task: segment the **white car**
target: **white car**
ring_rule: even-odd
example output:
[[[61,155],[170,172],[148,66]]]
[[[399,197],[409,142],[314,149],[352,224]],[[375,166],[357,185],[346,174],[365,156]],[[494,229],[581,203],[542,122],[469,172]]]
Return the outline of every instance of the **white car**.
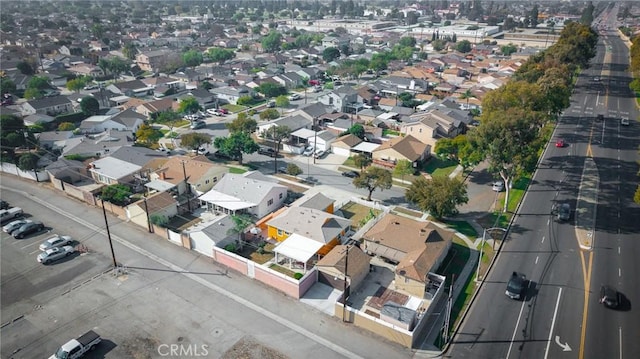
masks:
[[[71,237],[69,236],[62,236],[57,234],[52,237],[49,238],[42,243],[39,247],[40,251],[45,251],[52,248],[71,245],[73,241]]]
[[[315,147],[311,146],[309,146],[303,151],[302,155],[307,157],[312,155],[315,151]]]
[[[57,260],[61,259],[70,255],[74,253],[75,251],[74,247],[70,246],[64,246],[62,247],[57,247],[49,249],[41,253],[37,257],[37,261],[40,263],[47,264]]]
[[[317,150],[314,154],[314,158],[318,159],[323,157],[324,155],[325,157],[326,152],[323,150]]]
[[[301,99],[301,96],[299,94],[295,93],[289,96],[289,100],[294,101],[292,100],[297,100]]]
[[[217,110],[215,109],[207,109],[206,112],[207,114],[212,115],[217,115]]]
[[[16,220],[9,223],[3,227],[2,228],[4,232],[10,234],[15,230],[19,228],[23,225],[32,222],[31,220],[21,219],[17,220]]]
[[[504,190],[504,182],[502,181],[495,181],[497,182],[493,182],[492,186],[492,190],[496,192],[500,192]]]

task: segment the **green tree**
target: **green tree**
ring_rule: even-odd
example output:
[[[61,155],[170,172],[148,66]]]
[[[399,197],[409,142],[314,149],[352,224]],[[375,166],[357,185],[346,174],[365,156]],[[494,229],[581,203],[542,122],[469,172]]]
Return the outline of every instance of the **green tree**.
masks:
[[[73,123],[69,122],[63,122],[58,125],[58,130],[61,131],[73,131],[76,127]]]
[[[242,236],[244,232],[247,228],[253,224],[253,220],[249,214],[232,214],[231,218],[234,223],[233,227],[228,229],[226,233],[228,235],[233,235],[237,234],[238,238],[239,250],[242,250],[243,242]]]
[[[225,125],[227,129],[228,129],[230,133],[241,132],[251,133],[255,131],[257,127],[257,122],[253,118],[246,116],[239,116],[231,122]]]
[[[415,170],[412,163],[408,160],[402,159],[404,160],[401,160],[397,161],[395,168],[393,170],[393,174],[397,176],[401,176],[403,182],[406,175],[410,175],[414,174]]]
[[[462,40],[456,44],[456,50],[462,53],[467,53],[471,51],[472,47],[471,43],[467,40]]]
[[[514,53],[518,50],[517,46],[511,43],[509,43],[509,44],[501,46],[500,49],[501,53],[506,56],[509,56]]]
[[[475,97],[475,96],[471,90],[472,89],[468,89],[463,93],[461,94],[460,99],[466,100],[466,109],[469,110],[469,99]]]
[[[303,173],[302,169],[297,165],[294,163],[288,163],[287,167],[286,168],[286,173],[289,175],[294,176],[298,176]]]
[[[241,96],[236,102],[237,105],[242,106],[250,106],[254,101],[253,97],[248,95],[246,96]]]
[[[1,76],[0,79],[0,94],[12,93],[10,94],[12,94],[16,92],[16,86],[14,82],[9,78],[5,76]]]
[[[371,202],[371,195],[375,189],[380,189],[381,191],[385,189],[390,189],[392,185],[392,176],[391,172],[385,169],[379,167],[371,166],[365,170],[357,177],[353,181],[353,183],[356,188],[362,188],[368,190],[368,195],[367,200]]]
[[[276,119],[280,117],[280,113],[275,109],[267,109],[262,112],[261,112],[259,116],[261,120],[269,120]]]
[[[265,96],[269,98],[273,98],[281,95],[285,95],[287,92],[286,88],[283,86],[275,83],[269,82],[264,82],[261,84],[256,88],[258,92],[262,93]]]
[[[223,154],[238,160],[242,165],[243,153],[249,154],[255,152],[259,149],[259,145],[250,137],[250,135],[244,132],[231,133],[228,137],[216,137],[214,141],[215,147]]]
[[[186,96],[188,97],[183,98],[179,101],[178,108],[178,112],[185,114],[192,114],[202,110],[202,108],[195,97],[191,96]]]
[[[98,114],[100,106],[98,100],[95,98],[91,96],[86,96],[81,99],[80,106],[82,113],[86,115],[86,116],[90,116]]]
[[[282,36],[279,32],[271,30],[269,34],[262,39],[261,44],[264,51],[271,53],[277,52],[281,48],[282,40]]]
[[[36,88],[27,88],[24,93],[24,98],[29,99],[38,99],[44,97],[44,95],[43,91],[39,90]]]
[[[114,79],[118,79],[121,73],[124,73],[130,70],[130,62],[123,59],[119,57],[114,57],[109,60],[109,69],[112,74]]]
[[[280,146],[284,140],[287,140],[290,136],[292,131],[288,126],[284,126],[276,125],[269,128],[262,134],[265,139],[271,140],[274,144],[275,155],[274,158],[274,173],[278,172],[277,171],[277,158],[280,150]]]
[[[125,185],[119,184],[113,184],[115,185],[110,185],[103,188],[100,196],[102,200],[118,205],[124,205],[129,203],[132,193],[130,187]]]
[[[83,89],[86,84],[84,80],[81,78],[78,78],[67,81],[66,86],[66,87],[69,91],[78,92]]]
[[[35,74],[35,70],[34,68],[29,62],[25,61],[21,61],[16,64],[16,68],[24,75],[31,75]]]
[[[530,18],[530,22],[531,28],[536,28],[538,24],[539,9],[537,4],[536,3],[533,7],[529,16]]]
[[[360,124],[355,124],[349,128],[347,132],[361,139],[364,139],[365,135],[365,131],[364,127]]]
[[[290,102],[287,96],[285,95],[281,95],[277,97],[275,101],[276,101],[276,106],[283,108],[288,107],[290,104]]]
[[[195,132],[187,133],[181,135],[180,140],[181,146],[191,150],[195,150],[201,147],[202,145],[211,143],[211,136],[207,134],[203,133]]]
[[[372,159],[368,156],[364,154],[359,153],[359,154],[354,155],[352,159],[353,159],[354,163],[361,171],[361,172],[372,163]]]
[[[225,62],[232,59],[236,57],[236,53],[233,50],[216,47],[208,49],[205,55],[208,58],[213,62],[218,62],[221,66]]]
[[[29,152],[25,153],[20,156],[18,164],[18,168],[24,171],[32,171],[37,169],[38,167],[38,162],[39,158],[36,154]]]
[[[406,191],[405,196],[408,201],[417,205],[422,211],[426,212],[439,219],[452,216],[457,214],[457,206],[468,202],[468,198],[466,186],[463,182],[456,178],[449,178],[449,176],[441,176],[428,180],[423,177],[418,177],[410,186]]]
[[[340,57],[340,50],[334,47],[329,47],[325,49],[324,48],[322,55],[323,60],[326,62],[330,62]]]
[[[163,133],[158,129],[144,123],[136,132],[136,137],[138,141],[146,145],[157,143],[159,139],[163,137]]]
[[[203,63],[203,56],[201,52],[196,50],[189,50],[182,54],[182,59],[185,65],[189,67],[195,67]]]
[[[123,46],[122,51],[123,54],[127,59],[131,60],[135,60],[138,51],[136,45],[132,42],[128,42]]]
[[[436,51],[440,51],[444,50],[446,43],[447,42],[441,39],[435,39],[431,44],[434,50]]]
[[[44,90],[52,88],[47,77],[41,76],[34,76],[28,81],[27,86],[27,88],[30,89]]]
[[[406,37],[402,37],[399,41],[399,45],[403,47],[415,48],[417,42],[415,38],[410,36],[404,36]]]

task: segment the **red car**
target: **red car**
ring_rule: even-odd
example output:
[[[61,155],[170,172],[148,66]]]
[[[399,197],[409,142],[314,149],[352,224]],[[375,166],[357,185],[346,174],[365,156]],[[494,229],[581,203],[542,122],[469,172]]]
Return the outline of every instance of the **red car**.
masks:
[[[561,148],[565,146],[565,143],[563,139],[558,139],[556,142],[555,146],[559,148]]]

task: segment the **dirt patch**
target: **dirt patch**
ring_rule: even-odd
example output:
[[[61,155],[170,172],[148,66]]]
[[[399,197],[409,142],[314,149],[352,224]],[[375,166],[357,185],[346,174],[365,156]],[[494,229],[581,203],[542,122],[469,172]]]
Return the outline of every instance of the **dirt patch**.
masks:
[[[260,343],[251,336],[245,336],[237,342],[226,352],[221,357],[221,359],[288,359],[288,357],[277,351]]]
[[[351,221],[351,225],[353,229],[358,229],[380,213],[380,210],[375,210],[369,207],[353,202],[349,202],[341,207],[340,210],[344,217]]]
[[[150,359],[153,357],[152,354],[157,353],[157,349],[160,344],[158,340],[151,338],[134,337],[126,340],[122,344],[124,351],[128,354],[127,357],[135,359]]]

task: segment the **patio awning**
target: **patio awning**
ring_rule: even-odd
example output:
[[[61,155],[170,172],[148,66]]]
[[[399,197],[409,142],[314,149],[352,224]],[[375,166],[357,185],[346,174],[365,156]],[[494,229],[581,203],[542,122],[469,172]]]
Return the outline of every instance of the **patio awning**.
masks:
[[[233,211],[254,207],[258,204],[254,203],[246,202],[236,197],[229,195],[223,193],[212,189],[203,195],[198,198],[202,201],[214,204],[214,205]]]
[[[291,136],[300,137],[298,138],[308,139],[314,136],[315,134],[316,133],[312,130],[304,128],[301,128],[291,133]]]
[[[303,236],[294,233],[274,249],[277,254],[296,260],[296,261],[305,263],[317,253],[324,244]]]
[[[156,190],[160,192],[165,192],[175,187],[177,185],[161,180],[153,180],[145,184],[145,186],[151,189]]]
[[[374,150],[380,146],[380,144],[373,143],[369,142],[365,142],[363,141],[357,145],[352,148],[352,151],[359,152],[371,153]]]

